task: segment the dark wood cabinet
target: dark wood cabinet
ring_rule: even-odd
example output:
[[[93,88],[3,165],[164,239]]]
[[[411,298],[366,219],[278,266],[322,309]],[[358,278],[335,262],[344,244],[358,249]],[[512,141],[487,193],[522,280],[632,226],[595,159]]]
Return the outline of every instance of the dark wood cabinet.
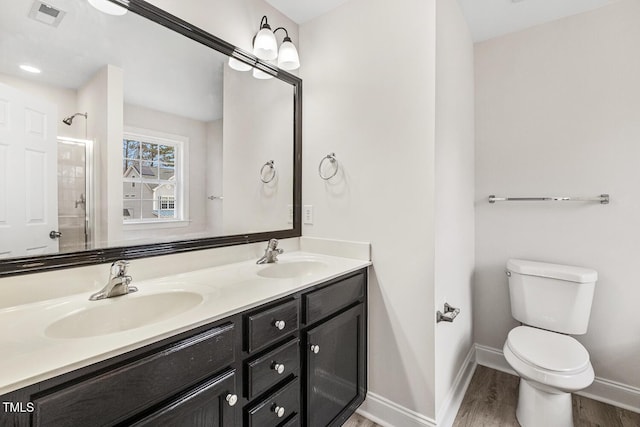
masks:
[[[245,390],[247,399],[253,399],[278,383],[290,376],[298,376],[300,364],[299,345],[299,339],[296,338],[279,346],[275,349],[257,358],[251,360],[246,363],[245,378],[246,383]]]
[[[130,420],[122,426],[143,427],[155,427],[159,426],[168,427],[230,427],[236,425],[236,412],[233,408],[237,403],[237,396],[235,392],[235,371],[230,370],[217,377],[205,382],[170,402],[160,409],[138,421]]]
[[[203,379],[232,364],[235,358],[233,322],[225,324],[177,342],[159,351],[96,375],[92,375],[81,381],[73,381],[61,388],[32,396],[35,407],[33,418],[33,426],[84,425],[112,425],[125,420],[166,399],[177,391],[183,390]]]
[[[332,425],[341,425],[362,402],[366,393],[366,329],[365,306],[361,303],[307,331],[304,339],[307,359],[306,368],[306,424],[310,427],[322,427]]]
[[[13,403],[33,410],[16,413],[6,412],[4,405],[0,410],[0,427],[61,426],[93,426],[276,427],[341,425],[363,401],[366,394],[366,315],[366,288],[367,270],[363,269],[306,289],[280,299],[107,360],[67,373],[1,396],[0,401]]]
[[[245,421],[244,425],[248,427],[274,427],[279,426],[285,422],[289,418],[298,414],[300,410],[300,389],[298,377],[296,378],[255,404],[247,408],[245,416]]]
[[[249,353],[253,353],[270,345],[299,330],[299,297],[290,301],[281,303],[266,309],[259,309],[246,315],[245,327],[247,336],[245,346]]]

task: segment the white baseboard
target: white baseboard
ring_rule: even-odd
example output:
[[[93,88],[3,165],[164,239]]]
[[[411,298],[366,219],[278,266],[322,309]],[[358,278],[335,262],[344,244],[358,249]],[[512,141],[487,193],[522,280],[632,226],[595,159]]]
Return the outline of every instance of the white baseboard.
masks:
[[[362,416],[378,424],[383,427],[436,427],[436,422],[432,419],[395,403],[375,393],[368,392],[365,401],[356,412]]]
[[[472,345],[456,377],[449,393],[440,407],[438,421],[401,406],[377,394],[369,392],[365,401],[357,411],[361,415],[383,427],[451,427],[454,421],[474,372],[476,367],[475,356],[475,347]]]
[[[596,377],[595,381],[591,386],[576,394],[628,410],[633,412],[640,413],[640,389],[628,385],[605,379]]]
[[[586,389],[577,393],[576,394],[635,412],[640,413],[640,388],[638,388],[602,378],[596,377],[594,383]],[[476,344],[475,345],[476,360],[477,364],[485,366],[514,375],[517,375],[505,359],[502,351],[497,349]]]
[[[475,344],[476,352],[476,363],[483,366],[490,367],[490,368],[517,376],[517,374],[508,363],[505,358],[502,350],[497,349],[485,346],[479,344]]]
[[[438,427],[451,427],[453,424],[473,375],[477,366],[475,346],[472,345],[463,363],[445,400],[436,414],[437,424]]]

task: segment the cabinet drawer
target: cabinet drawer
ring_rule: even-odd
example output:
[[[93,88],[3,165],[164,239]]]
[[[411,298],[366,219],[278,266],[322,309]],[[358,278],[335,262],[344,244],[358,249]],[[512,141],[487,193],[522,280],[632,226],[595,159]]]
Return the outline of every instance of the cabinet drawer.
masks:
[[[364,297],[366,281],[364,272],[304,295],[303,295],[305,319],[306,324],[311,324],[343,308]]]
[[[82,425],[105,425],[124,420],[211,375],[232,363],[235,359],[234,348],[234,324],[228,323],[174,344],[167,348],[151,355],[125,364],[117,368],[35,399],[34,426]]]
[[[201,384],[176,398],[157,411],[136,422],[128,422],[127,425],[133,427],[154,427],[158,426],[169,427],[219,427],[235,425],[235,406],[237,402],[237,396],[235,396],[235,370],[229,370],[220,375]]]
[[[285,344],[272,351],[249,362],[246,365],[247,397],[250,400],[262,393],[279,382],[293,374],[297,376],[299,372],[300,357],[299,354],[299,339],[296,339]]]
[[[259,403],[247,410],[246,417],[248,427],[274,427],[279,425],[292,414],[298,414],[300,405],[299,403],[300,391],[299,380],[298,377]]]
[[[298,299],[290,301],[262,311],[248,315],[246,318],[248,334],[248,343],[246,347],[250,353],[257,351],[289,335],[298,330],[299,322],[299,306]]]
[[[297,414],[288,420],[283,424],[279,427],[300,427],[301,425],[300,420],[300,416],[301,415]]]

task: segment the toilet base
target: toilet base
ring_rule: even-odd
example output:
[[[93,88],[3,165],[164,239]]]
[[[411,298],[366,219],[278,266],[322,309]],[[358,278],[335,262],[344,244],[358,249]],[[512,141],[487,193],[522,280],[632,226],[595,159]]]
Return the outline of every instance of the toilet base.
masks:
[[[558,393],[550,393],[539,389],[530,384],[527,380],[520,378],[518,405],[517,404],[516,416],[518,421],[522,427],[573,427],[572,404],[571,393],[558,392]]]

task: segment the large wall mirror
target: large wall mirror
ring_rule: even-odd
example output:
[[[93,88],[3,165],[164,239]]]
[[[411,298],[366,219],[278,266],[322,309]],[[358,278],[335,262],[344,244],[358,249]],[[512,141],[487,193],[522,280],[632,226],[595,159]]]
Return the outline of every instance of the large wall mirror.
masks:
[[[301,165],[301,80],[141,0],[111,2],[129,10],[124,15],[107,15],[81,0],[0,0],[0,164],[0,275],[18,274],[127,258],[150,256],[300,235]],[[257,73],[235,71],[228,65],[230,55],[262,71]]]

